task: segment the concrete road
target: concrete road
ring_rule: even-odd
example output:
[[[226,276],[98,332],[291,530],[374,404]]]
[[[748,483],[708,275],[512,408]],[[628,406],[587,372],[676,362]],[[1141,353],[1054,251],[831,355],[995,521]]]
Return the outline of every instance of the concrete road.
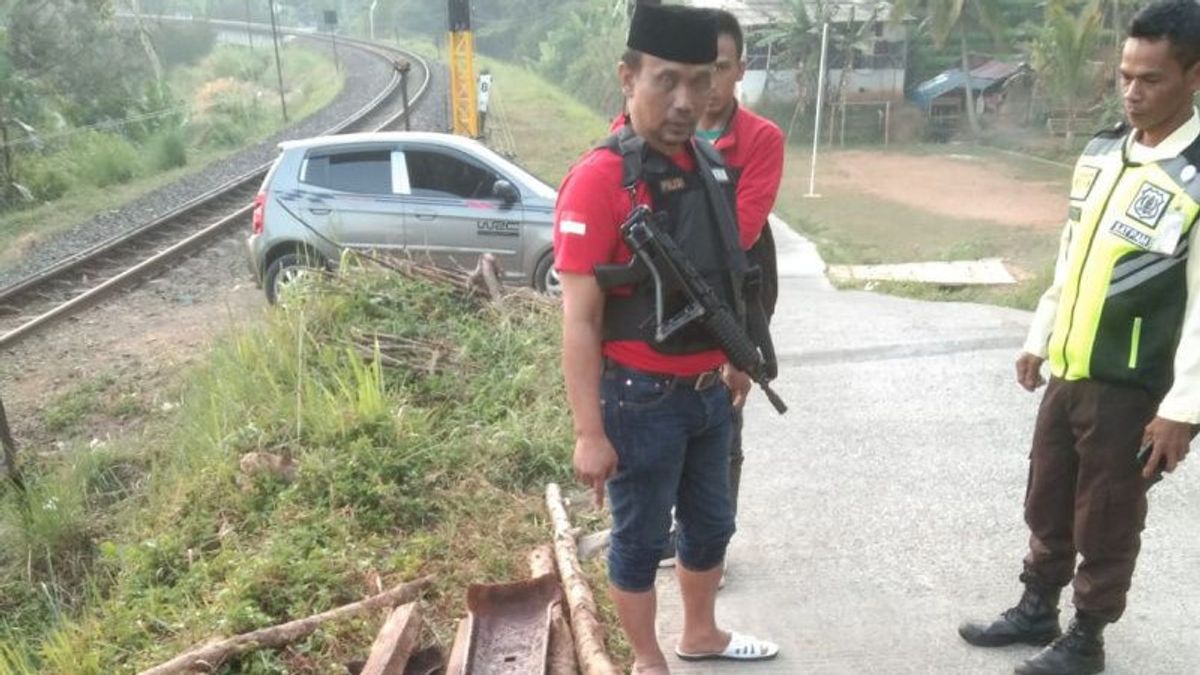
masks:
[[[777,388],[792,409],[778,417],[760,394],[747,409],[746,453],[738,531],[730,548],[727,584],[719,597],[718,615],[726,627],[779,641],[782,656],[764,664],[686,664],[671,657],[673,673],[956,674],[1006,674],[1035,649],[980,650],[962,644],[954,629],[964,617],[993,615],[1014,603],[1020,592],[1018,580],[1027,534],[1021,519],[1029,440],[1040,394],[1030,395],[1014,384],[1013,367],[1030,315],[1025,312],[980,305],[921,302],[866,293],[831,291],[812,245],[778,225],[783,279],[775,332],[783,368]],[[1108,670],[1113,675],[1183,675],[1200,673],[1200,466],[1187,466],[1152,490],[1149,523],[1126,617],[1107,632]],[[665,652],[672,653],[682,619],[673,572],[660,573],[660,635]],[[1064,620],[1074,611],[1065,603]]]

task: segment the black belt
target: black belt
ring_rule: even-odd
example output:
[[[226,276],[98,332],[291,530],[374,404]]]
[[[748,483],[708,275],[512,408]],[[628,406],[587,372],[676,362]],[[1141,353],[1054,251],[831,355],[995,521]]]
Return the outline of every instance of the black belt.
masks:
[[[721,369],[718,368],[694,375],[675,375],[650,372],[623,365],[607,357],[603,359],[604,369],[607,372],[617,368],[643,376],[658,379],[666,386],[670,388],[681,387],[688,387],[698,391],[704,391],[721,382]]]

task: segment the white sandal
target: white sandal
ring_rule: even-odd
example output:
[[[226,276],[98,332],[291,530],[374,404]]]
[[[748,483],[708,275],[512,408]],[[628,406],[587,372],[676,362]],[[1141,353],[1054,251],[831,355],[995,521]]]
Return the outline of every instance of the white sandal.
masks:
[[[676,646],[675,653],[680,659],[686,661],[728,660],[739,661],[759,661],[773,659],[778,655],[779,649],[778,644],[735,632],[730,632],[730,642],[722,652],[698,653],[685,653]]]

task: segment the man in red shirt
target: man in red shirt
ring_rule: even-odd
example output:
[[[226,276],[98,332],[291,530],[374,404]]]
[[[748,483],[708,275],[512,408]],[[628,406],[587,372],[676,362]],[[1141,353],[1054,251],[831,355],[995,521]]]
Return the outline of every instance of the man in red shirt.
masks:
[[[768,322],[774,311],[778,287],[775,245],[767,220],[776,200],[783,172],[785,137],[776,124],[737,104],[736,87],[745,75],[744,38],[738,19],[728,11],[718,9],[718,54],[714,69],[714,86],[695,135],[712,143],[724,158],[736,186],[736,208],[742,247],[746,249],[750,263],[760,268],[762,276],[761,300]],[[737,511],[741,472],[744,458],[742,439],[743,417],[740,405],[733,414],[734,430],[730,458],[731,501],[735,515]],[[676,548],[669,544],[663,558],[673,558]]]
[[[745,375],[732,369],[711,337],[692,331],[660,343],[645,329],[654,307],[652,284],[605,292],[593,276],[597,265],[627,262],[631,258],[618,230],[636,204],[650,206],[698,269],[730,304],[742,290],[738,280],[749,264],[737,241],[748,237],[734,229],[727,172],[691,139],[711,90],[718,37],[713,13],[686,7],[638,5],[618,74],[630,121],[603,146],[588,153],[573,166],[560,188],[555,220],[556,267],[562,280],[564,317],[563,366],[576,437],[573,461],[577,477],[594,488],[600,501],[607,490],[614,519],[608,561],[611,596],[635,656],[635,673],[668,673],[656,636],[654,580],[660,553],[666,543],[672,505],[679,521],[678,578],[684,605],[684,627],[675,653],[683,659],[759,660],[776,656],[777,645],[719,629],[715,620],[715,597],[726,546],[735,529],[729,494],[729,455],[732,408],[744,399],[751,383]]]

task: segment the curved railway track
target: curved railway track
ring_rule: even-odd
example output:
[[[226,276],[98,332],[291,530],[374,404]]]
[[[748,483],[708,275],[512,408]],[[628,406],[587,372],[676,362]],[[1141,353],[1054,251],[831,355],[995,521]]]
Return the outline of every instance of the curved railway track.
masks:
[[[0,290],[0,350],[6,349],[47,324],[92,305],[108,293],[163,269],[167,263],[195,251],[249,217],[253,199],[269,167],[269,163],[195,198],[170,213],[97,244]],[[430,86],[431,70],[428,63],[415,53],[344,37],[338,41],[392,63],[397,55],[411,62],[410,81],[417,84],[406,103],[400,100],[401,78],[398,70],[378,95],[348,118],[323,133],[328,134],[388,130],[401,123],[423,99]],[[296,31],[290,33],[307,39],[324,40],[321,36]],[[226,24],[245,31],[244,23],[212,21],[216,25]]]

